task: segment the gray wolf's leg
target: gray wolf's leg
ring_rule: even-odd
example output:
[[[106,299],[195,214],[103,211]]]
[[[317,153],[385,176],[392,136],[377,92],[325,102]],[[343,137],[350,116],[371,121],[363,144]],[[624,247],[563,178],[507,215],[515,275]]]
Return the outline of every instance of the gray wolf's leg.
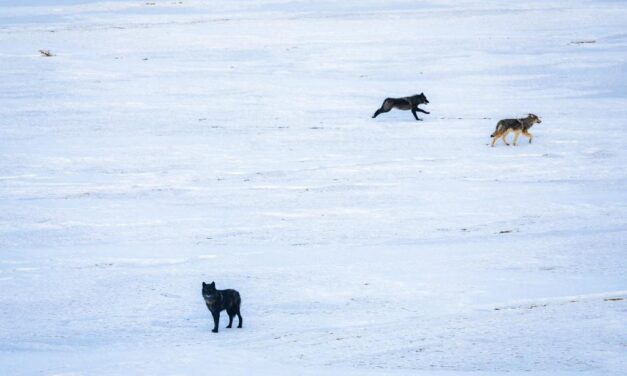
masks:
[[[516,146],[521,132],[517,131],[516,130],[513,142],[513,145]]]
[[[506,131],[501,137],[501,138],[505,144],[505,145],[509,146],[510,145],[507,141],[506,138],[509,133],[509,131]]]
[[[529,143],[531,143],[533,138],[533,135],[532,134],[528,132],[525,132],[522,134],[529,138]]]

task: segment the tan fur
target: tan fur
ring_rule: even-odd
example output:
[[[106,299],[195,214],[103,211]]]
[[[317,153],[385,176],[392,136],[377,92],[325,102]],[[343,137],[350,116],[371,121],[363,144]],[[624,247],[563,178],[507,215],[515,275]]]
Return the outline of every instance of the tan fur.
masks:
[[[509,146],[511,145],[507,142],[506,137],[509,135],[510,131],[508,128],[506,131],[505,129],[505,131],[501,137],[502,141],[506,144],[505,145]]]
[[[513,145],[516,146],[517,146],[518,139],[521,133],[521,131],[515,131],[514,134],[515,134],[514,136]]]
[[[533,114],[528,114],[527,118],[515,119],[505,119],[501,120],[497,123],[496,128],[492,135],[493,139],[490,146],[494,147],[498,139],[501,139],[505,144],[509,146],[506,138],[509,133],[513,131],[514,135],[513,145],[516,146],[518,143],[518,139],[521,134],[528,138],[530,144],[534,136],[527,131],[535,124],[541,123],[541,119],[537,116]]]
[[[525,132],[524,130],[523,135],[525,136],[529,139],[529,143],[531,143],[533,138],[533,135],[529,132]]]

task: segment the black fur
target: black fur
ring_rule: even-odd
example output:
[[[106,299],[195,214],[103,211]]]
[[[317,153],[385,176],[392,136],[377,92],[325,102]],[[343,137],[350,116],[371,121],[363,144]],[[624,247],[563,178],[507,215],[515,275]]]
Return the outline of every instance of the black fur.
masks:
[[[217,290],[215,287],[215,281],[208,285],[203,281],[202,290],[202,294],[206,304],[214,319],[214,328],[212,332],[217,333],[218,329],[220,314],[221,310],[226,310],[229,317],[229,325],[225,328],[231,328],[232,326],[233,319],[237,314],[239,323],[238,328],[242,328],[242,317],[240,313],[241,300],[239,292],[233,289]]]
[[[371,118],[376,118],[379,114],[387,112],[394,108],[402,110],[411,110],[412,113],[416,120],[423,120],[417,117],[417,111],[427,114],[430,113],[417,107],[421,104],[428,104],[429,102],[423,92],[412,96],[400,98],[386,98],[383,102],[381,106],[374,114]]]

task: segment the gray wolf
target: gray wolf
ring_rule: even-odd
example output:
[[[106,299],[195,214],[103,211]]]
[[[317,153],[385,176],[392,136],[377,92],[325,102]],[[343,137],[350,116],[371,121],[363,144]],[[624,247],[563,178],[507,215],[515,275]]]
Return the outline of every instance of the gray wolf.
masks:
[[[220,314],[221,310],[226,310],[229,317],[229,325],[225,328],[231,328],[234,316],[237,315],[239,321],[238,328],[242,328],[242,317],[240,313],[241,300],[239,292],[233,289],[217,290],[215,287],[215,282],[211,282],[209,285],[203,282],[202,289],[202,294],[206,304],[214,319],[214,328],[212,332],[217,333],[218,329]]]
[[[529,113],[526,118],[516,119],[505,119],[501,120],[497,123],[495,131],[491,135],[492,139],[491,146],[494,147],[497,140],[501,138],[505,144],[509,146],[506,137],[509,133],[513,131],[515,135],[513,141],[513,145],[516,146],[519,137],[521,133],[529,139],[529,143],[532,143],[533,135],[528,131],[534,124],[542,122],[540,118],[536,115]]]
[[[429,102],[423,93],[411,96],[400,98],[386,98],[383,102],[381,106],[374,114],[371,118],[376,118],[379,114],[387,112],[394,108],[402,110],[411,110],[412,113],[416,120],[423,120],[417,117],[417,111],[427,114],[430,113],[417,107],[421,104],[428,104]]]

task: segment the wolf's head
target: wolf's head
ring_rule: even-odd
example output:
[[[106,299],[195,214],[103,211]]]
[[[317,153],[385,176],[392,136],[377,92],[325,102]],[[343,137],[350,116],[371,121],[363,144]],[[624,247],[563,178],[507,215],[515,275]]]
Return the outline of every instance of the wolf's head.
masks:
[[[203,282],[202,287],[202,293],[203,297],[207,300],[215,300],[215,298],[217,291],[215,287],[215,282],[211,282],[210,284],[205,284],[207,283]]]
[[[412,100],[416,105],[421,104],[428,104],[429,102],[424,93],[420,93],[412,96]]]
[[[527,118],[531,121],[531,124],[539,123],[538,124],[542,122],[540,118],[536,115],[531,113],[529,113]]]

